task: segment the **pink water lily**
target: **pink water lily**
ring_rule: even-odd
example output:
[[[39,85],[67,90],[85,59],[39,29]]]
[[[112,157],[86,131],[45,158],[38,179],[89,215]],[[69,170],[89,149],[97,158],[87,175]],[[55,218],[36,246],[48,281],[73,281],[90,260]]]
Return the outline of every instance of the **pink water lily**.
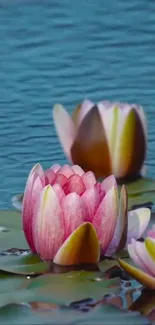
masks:
[[[121,260],[119,260],[121,267],[126,271],[133,277],[136,279],[145,286],[151,289],[155,290],[155,224],[149,232],[148,230],[147,236],[144,242],[140,242],[135,240],[136,239],[132,239],[132,241],[128,246],[128,251],[130,256],[133,261],[139,268],[133,266]]]
[[[53,109],[53,117],[56,129],[65,153],[71,162],[75,163],[81,166],[85,171],[92,170],[96,177],[106,177],[112,174],[114,174],[116,178],[131,178],[144,171],[143,165],[146,153],[147,139],[147,121],[142,107],[136,104],[132,104],[103,101],[96,104],[88,100],[84,100],[75,110],[72,117],[67,112],[62,105],[56,104]]]
[[[32,252],[38,254],[42,260],[51,260],[60,265],[67,265],[85,263],[97,263],[101,254],[110,255],[122,248],[133,238],[140,238],[149,221],[150,215],[150,209],[144,208],[131,211],[127,214],[127,195],[125,187],[123,185],[119,197],[116,180],[113,176],[109,176],[101,183],[97,183],[94,174],[90,171],[86,173],[77,165],[70,166],[66,165],[62,167],[59,165],[54,165],[45,172],[39,163],[33,167],[30,173],[27,182],[24,195],[22,211],[23,227],[26,239]]]

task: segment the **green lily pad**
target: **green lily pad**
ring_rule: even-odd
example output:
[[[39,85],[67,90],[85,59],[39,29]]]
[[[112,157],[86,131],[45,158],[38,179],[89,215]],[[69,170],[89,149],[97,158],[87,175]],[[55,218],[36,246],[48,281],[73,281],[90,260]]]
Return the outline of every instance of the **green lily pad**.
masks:
[[[74,301],[85,299],[87,298],[100,299],[106,294],[117,292],[119,292],[120,288],[120,279],[117,278],[109,280],[110,279],[103,279],[100,272],[75,271],[77,272],[69,272],[65,274],[48,274],[38,277],[30,282],[29,289],[36,291],[40,295],[46,296],[49,295],[55,299],[58,304],[68,304]]]
[[[109,270],[111,268],[115,266],[119,266],[119,262],[118,264],[117,260],[113,259],[108,258],[110,259],[104,259],[103,261],[99,262],[99,268],[101,272],[105,272]]]
[[[29,277],[24,277],[20,275],[10,274],[4,272],[0,272],[0,295],[7,292],[9,293],[15,290],[17,290],[23,288],[27,286],[30,280]]]
[[[25,289],[18,289],[10,292],[4,292],[1,294],[0,295],[0,307],[4,306],[8,304],[16,303],[18,304],[22,302],[22,303],[26,303],[39,301],[46,302],[53,302],[54,298],[49,296],[49,295],[46,296],[40,295],[36,292],[31,290]]]
[[[46,315],[39,313],[37,313],[33,310],[27,306],[22,304],[18,304],[12,303],[13,304],[9,304],[0,308],[0,324],[13,324],[17,325],[18,324],[29,324],[33,325],[40,324],[51,324],[51,313],[50,315]]]
[[[126,184],[128,191],[129,194],[140,194],[148,192],[155,192],[155,180],[154,180],[150,178],[149,178],[144,177],[140,178],[135,181],[131,182],[127,184]]]
[[[47,272],[49,268],[49,264],[44,262],[39,259],[39,257],[30,253],[29,254],[22,256],[24,255],[18,256],[0,256],[0,270],[3,271],[15,274],[27,275],[31,275],[40,274]]]
[[[11,210],[1,210],[0,213],[0,251],[9,249],[11,248],[28,249],[28,245],[25,238],[22,228],[21,214],[17,211]]]
[[[53,312],[47,312],[49,313],[41,312],[37,312],[26,305],[13,303],[7,305],[0,308],[0,324],[6,324],[10,325],[15,324],[15,325],[19,324],[23,324],[27,325],[28,324],[32,325],[41,324],[59,324],[54,321],[56,321],[53,317]],[[64,313],[62,311],[62,318],[64,317]],[[70,318],[73,317],[73,312],[71,316]]]
[[[129,312],[121,310],[118,308],[112,305],[108,304],[100,304],[95,308],[88,314],[87,319],[83,322],[80,323],[82,324],[106,324],[108,325],[113,324],[117,325],[117,324],[121,325],[127,324],[125,325],[135,324],[133,325],[145,324],[149,324],[149,322],[146,317],[143,316],[136,312],[129,313]]]
[[[66,309],[59,309],[49,312],[35,312],[31,309],[24,305],[18,304],[10,304],[1,308],[0,309],[0,324],[39,324],[64,325],[68,324],[72,325],[77,324],[85,325],[83,324],[110,325],[114,324],[117,325],[133,325],[131,324],[138,325],[149,324],[148,319],[144,316],[137,312],[128,312],[118,309],[118,308],[108,304],[102,304],[92,309],[92,311],[88,313],[84,313],[74,310],[70,308]]]
[[[6,250],[12,248],[24,249],[28,249],[29,248],[24,235],[23,231],[19,230],[12,230],[8,232],[0,232],[0,251]]]
[[[120,288],[119,282],[120,283],[119,279],[115,279],[109,280],[96,278],[97,273],[93,272],[86,272],[70,272],[66,274],[53,275],[49,274],[45,276],[41,276],[35,279],[30,279],[30,284],[19,281],[19,287],[16,282],[12,282],[10,287],[10,291],[7,289],[4,293],[2,287],[2,292],[0,292],[0,307],[10,304],[14,303],[18,304],[22,302],[35,303],[45,303],[49,304],[60,305],[59,306],[63,304],[67,305],[76,300],[80,300],[92,297],[99,299],[103,297],[106,293],[119,292]],[[26,281],[28,280],[23,278],[24,280]]]
[[[17,229],[22,229],[21,214],[19,212],[12,210],[0,210],[0,226],[6,228],[8,230],[14,229],[19,230]]]
[[[147,202],[152,203],[153,206],[155,203],[155,180],[148,178],[142,177],[144,178],[139,178],[138,180],[125,184],[127,188],[128,194],[128,199],[129,209],[133,208],[132,207],[132,206],[139,205],[144,206]]]

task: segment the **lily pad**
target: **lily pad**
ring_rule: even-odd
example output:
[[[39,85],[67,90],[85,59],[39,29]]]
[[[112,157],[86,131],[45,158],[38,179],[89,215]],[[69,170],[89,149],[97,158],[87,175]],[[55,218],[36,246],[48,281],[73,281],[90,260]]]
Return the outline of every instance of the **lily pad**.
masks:
[[[18,256],[1,256],[0,259],[0,270],[3,271],[15,274],[27,275],[31,275],[40,274],[47,272],[49,268],[49,264],[42,261],[37,256],[30,253],[23,256],[24,255]]]
[[[14,229],[18,230],[21,229],[22,229],[21,214],[19,212],[12,210],[0,210],[0,226],[3,227],[4,227],[9,230]]]
[[[28,245],[25,238],[23,231],[19,230],[14,230],[14,229],[8,232],[0,232],[0,251],[1,251],[12,248],[24,249],[28,249]]]
[[[17,303],[26,303],[38,301],[53,302],[54,300],[54,298],[49,296],[49,295],[46,296],[40,295],[36,292],[31,290],[25,289],[19,289],[9,292],[4,292],[1,294],[0,295],[0,307],[4,306],[8,304]]]
[[[23,288],[28,285],[29,280],[30,282],[29,278],[24,277],[19,275],[12,275],[2,272],[0,272],[0,295],[7,292],[9,293],[15,290]]]
[[[117,324],[121,325],[127,324],[125,325],[135,324],[133,325],[146,324],[144,325],[149,324],[149,322],[146,317],[145,317],[139,314],[141,313],[135,312],[129,312],[121,310],[116,307],[109,304],[100,304],[93,310],[88,315],[88,319],[83,322],[80,323],[83,324],[110,324],[108,325],[112,324],[117,325]]]
[[[115,266],[119,266],[119,262],[118,264],[117,260],[109,258],[110,259],[105,259],[99,263],[99,268],[102,272],[106,272],[107,271],[111,268]]]
[[[117,278],[113,279],[103,279],[100,272],[91,272],[83,271],[77,272],[69,272],[65,274],[48,274],[38,277],[30,282],[29,289],[36,291],[40,295],[46,296],[49,295],[56,301],[60,304],[69,304],[74,301],[85,299],[87,298],[100,299],[106,294],[112,293],[120,291],[120,279]]]
[[[150,205],[151,202],[153,206],[155,203],[155,180],[154,180],[150,178],[143,177],[141,178],[140,178],[135,181],[125,184],[127,188],[128,194],[128,198],[129,206],[130,210],[133,206],[138,205],[142,206],[146,204],[147,203]]]
[[[16,324],[14,325],[21,324],[30,324],[34,325],[39,324],[51,324],[51,314],[49,315],[46,314],[46,315],[39,313],[40,312],[37,313],[30,308],[29,306],[22,304],[17,304],[13,303],[2,307],[1,309],[0,307],[0,324]]]
[[[30,308],[28,306],[19,304],[10,304],[1,308],[0,309],[0,324],[43,324],[64,325],[68,324],[72,325],[77,324],[85,325],[83,324],[110,325],[114,324],[117,325],[133,325],[131,324],[138,325],[149,324],[148,319],[144,316],[137,312],[126,312],[115,307],[111,305],[106,304],[102,304],[95,308],[89,313],[84,313],[73,310],[69,308],[68,309],[60,308],[54,311],[46,313],[41,313],[41,311],[36,313]]]
[[[151,179],[152,178],[143,177],[136,180],[137,181],[130,182],[126,184],[128,191],[128,193],[133,194],[141,194],[147,192],[155,192],[155,180]]]

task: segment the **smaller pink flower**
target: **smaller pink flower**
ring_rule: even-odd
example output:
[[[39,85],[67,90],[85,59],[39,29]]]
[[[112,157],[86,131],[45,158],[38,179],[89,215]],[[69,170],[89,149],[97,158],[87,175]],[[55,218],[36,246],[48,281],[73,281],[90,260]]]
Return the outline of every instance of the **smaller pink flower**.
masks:
[[[150,289],[155,289],[155,225],[153,225],[152,229],[148,232],[147,237],[144,242],[140,242],[135,240],[136,239],[132,239],[132,241],[128,246],[128,251],[130,256],[133,261],[139,268],[132,266],[124,261],[120,260],[119,260],[121,267],[131,275],[131,276]]]

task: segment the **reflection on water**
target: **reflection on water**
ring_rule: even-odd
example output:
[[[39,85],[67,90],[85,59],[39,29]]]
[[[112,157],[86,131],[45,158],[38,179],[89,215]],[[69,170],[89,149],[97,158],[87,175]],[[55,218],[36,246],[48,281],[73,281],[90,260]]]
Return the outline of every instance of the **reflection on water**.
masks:
[[[34,1],[26,0],[16,1],[6,0],[0,2],[0,82],[1,86],[0,95],[0,119],[1,123],[0,134],[0,173],[1,177],[0,188],[0,207],[8,207],[11,195],[15,193],[21,193],[29,170],[35,162],[40,161],[46,168],[51,164],[57,161],[61,163],[66,161],[57,138],[53,124],[51,111],[53,103],[62,102],[70,110],[86,96],[95,101],[105,98],[112,100],[121,100],[140,103],[144,105],[148,114],[149,122],[149,146],[147,163],[150,165],[149,174],[155,176],[154,157],[155,133],[154,129],[155,77],[155,58],[153,49],[155,38],[155,2],[143,0],[141,2],[137,0],[126,1],[120,0],[113,2],[107,0],[103,1],[99,0],[93,1],[82,0],[76,1],[66,0],[62,1],[58,0]]]

